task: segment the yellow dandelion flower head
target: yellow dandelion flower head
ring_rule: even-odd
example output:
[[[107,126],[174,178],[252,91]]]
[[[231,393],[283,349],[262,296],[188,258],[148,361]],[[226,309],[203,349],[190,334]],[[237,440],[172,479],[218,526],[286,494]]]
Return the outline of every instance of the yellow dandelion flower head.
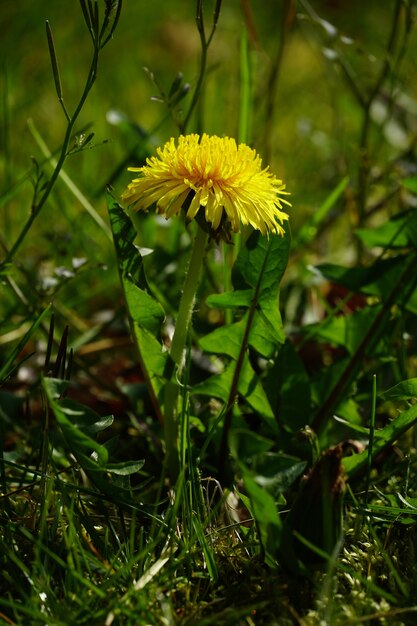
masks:
[[[147,159],[146,166],[128,169],[134,172],[139,172],[140,176],[131,182],[122,196],[122,200],[138,209],[146,210],[156,202],[157,212],[168,218],[179,214],[183,207],[188,220],[201,218],[200,210],[204,212],[204,219],[216,233],[226,222],[234,232],[238,232],[241,224],[249,225],[265,234],[269,232],[284,234],[283,223],[289,216],[283,210],[282,204],[291,204],[280,196],[287,195],[285,185],[270,172],[269,168],[262,168],[262,161],[257,152],[244,144],[237,145],[233,138],[193,134],[179,137],[177,144],[173,137],[161,148],[157,148],[157,155]]]

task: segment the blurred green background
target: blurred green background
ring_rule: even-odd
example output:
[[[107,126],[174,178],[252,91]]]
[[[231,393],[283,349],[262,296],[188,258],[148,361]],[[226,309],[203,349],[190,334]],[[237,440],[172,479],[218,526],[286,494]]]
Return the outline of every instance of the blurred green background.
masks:
[[[247,33],[251,73],[253,109],[248,140],[268,160],[274,173],[285,181],[292,194],[291,226],[295,234],[345,176],[349,177],[353,196],[358,176],[360,135],[364,112],[357,99],[372,91],[385,58],[396,2],[329,0],[305,2],[239,0],[225,0],[208,58],[208,71],[200,113],[205,132],[237,137],[241,94],[240,49],[243,31]],[[158,91],[143,68],[148,67],[166,92],[179,71],[193,88],[199,73],[200,44],[195,22],[196,2],[172,0],[156,3],[139,0],[125,0],[115,37],[102,53],[97,81],[81,115],[79,129],[84,126],[95,133],[90,148],[69,157],[63,169],[96,210],[107,221],[104,197],[104,186],[111,181],[118,195],[130,179],[125,166],[135,162],[129,155],[139,136],[115,120],[127,119],[149,134],[149,149],[178,133],[162,104],[151,99]],[[78,1],[70,0],[2,0],[0,15],[0,77],[1,105],[0,204],[3,240],[10,248],[30,210],[32,190],[29,178],[32,154],[40,164],[44,158],[27,125],[30,119],[52,153],[59,149],[65,129],[65,119],[55,93],[44,23],[48,19],[53,32],[66,105],[71,112],[77,102],[87,74],[92,46]],[[116,279],[111,241],[60,180],[43,212],[15,259],[36,281],[49,272],[49,264],[67,266],[74,257],[88,257],[89,267],[71,282],[73,309],[85,314],[92,298],[108,298],[108,288]],[[373,106],[370,145],[372,170],[381,172],[382,179],[370,187],[370,197],[385,194],[405,155],[413,154],[417,127],[416,34],[412,28],[409,35],[400,27],[396,51],[399,62],[393,77],[384,85],[385,94]],[[339,258],[350,260],[349,234],[355,224],[354,202],[349,203],[349,189],[336,208],[337,219],[332,228],[316,240],[309,251],[311,261]],[[266,124],[269,83],[281,47],[282,54],[273,91],[274,107],[270,125]],[[203,2],[207,31],[211,27],[214,2]],[[190,93],[182,103],[186,109],[190,100]],[[408,158],[407,169],[412,169],[413,158]],[[51,171],[44,163],[45,176]],[[284,15],[290,21],[284,28]]]

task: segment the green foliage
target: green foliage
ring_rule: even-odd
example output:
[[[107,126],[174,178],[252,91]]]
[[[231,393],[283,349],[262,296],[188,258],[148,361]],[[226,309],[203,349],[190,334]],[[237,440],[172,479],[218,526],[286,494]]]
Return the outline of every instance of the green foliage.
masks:
[[[274,498],[254,480],[250,473],[241,466],[242,474],[249,497],[246,502],[251,515],[257,524],[260,540],[263,551],[266,564],[272,567],[276,566],[277,560],[277,549],[280,544],[282,531],[282,524],[275,506]]]
[[[417,228],[415,160],[414,6],[401,0],[361,8],[361,21],[355,8],[298,2],[283,2],[280,15],[266,3],[252,15],[250,3],[225,7],[222,2],[198,2],[194,17],[187,6],[168,0],[160,13],[150,4],[80,1],[77,14],[51,3],[30,7],[18,0],[1,8],[4,62],[0,70],[1,185],[0,414],[0,621],[11,624],[176,624],[329,623],[335,626],[368,621],[405,626],[413,624],[417,589],[415,564],[417,373],[415,354],[417,322]],[[236,137],[255,148],[291,191],[290,235],[264,237],[247,229],[224,246],[203,236],[204,250],[192,243],[198,224],[184,226],[182,215],[167,222],[153,215],[128,213],[116,200],[128,181],[127,166],[142,165],[169,136],[195,131]],[[194,292],[186,281],[192,273],[201,280]]]
[[[413,405],[408,409],[402,412],[386,426],[375,433],[375,439],[373,445],[373,457],[374,457],[396,441],[406,432],[410,430],[415,424],[417,420],[417,405]],[[349,477],[362,469],[367,461],[367,451],[345,458],[344,463],[345,469]]]
[[[367,247],[381,247],[385,249],[396,249],[413,247],[417,247],[417,211],[414,209],[410,209],[402,213],[396,215],[376,228],[369,229],[358,229],[356,233]]]
[[[160,336],[162,323],[165,315],[162,307],[150,292],[146,277],[140,252],[134,244],[136,233],[129,218],[117,202],[108,193],[107,197],[111,223],[119,268],[119,272],[134,339],[136,343],[138,358],[142,372],[147,382],[148,390],[153,402],[156,413],[160,416],[161,393],[167,354],[163,354]]]
[[[390,388],[381,393],[380,395],[383,400],[409,400],[417,398],[417,379],[413,378],[408,380],[402,381]]]
[[[207,297],[207,303],[218,308],[230,308],[236,312],[237,321],[214,330],[200,340],[200,347],[208,353],[225,355],[233,359],[222,372],[195,386],[194,393],[213,396],[228,402],[235,383],[237,393],[244,398],[251,408],[266,419],[271,429],[277,431],[275,420],[262,384],[249,359],[248,348],[253,348],[262,358],[272,358],[284,339],[281,318],[278,307],[280,282],[287,263],[290,241],[290,236],[265,238],[254,232],[242,246],[233,269],[232,276],[234,291]]]
[[[287,264],[290,242],[289,232],[285,237],[263,237],[258,233],[253,233],[241,248],[232,272],[233,291],[208,297],[207,304],[218,308],[249,309],[235,325],[245,329],[250,316],[250,327],[247,341],[250,346],[265,358],[271,358],[284,340],[281,317],[278,306],[279,300],[279,286]],[[234,340],[234,334],[229,327],[225,326],[206,336],[202,347],[209,352],[228,354],[232,357],[237,358],[239,351],[239,343]],[[239,329],[235,332],[239,336]],[[219,346],[223,346],[224,353]],[[250,311],[254,310],[253,316]]]

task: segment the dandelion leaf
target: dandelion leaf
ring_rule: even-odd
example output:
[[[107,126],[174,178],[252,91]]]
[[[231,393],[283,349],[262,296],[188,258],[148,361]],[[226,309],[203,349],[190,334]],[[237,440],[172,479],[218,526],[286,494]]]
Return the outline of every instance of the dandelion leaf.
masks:
[[[247,357],[245,357],[240,374],[238,385],[238,392],[240,396],[244,397],[250,408],[264,419],[270,426],[273,432],[277,432],[277,426],[274,415],[268,401],[267,396],[259,379],[256,373],[253,369]],[[236,361],[231,361],[222,373],[212,376],[205,381],[194,386],[193,393],[195,394],[214,397],[227,402],[236,365]]]
[[[390,249],[396,249],[417,246],[417,209],[411,209],[396,215],[388,221],[375,228],[364,228],[356,230],[356,234],[367,247],[380,247]]]
[[[320,273],[329,280],[344,286],[353,292],[360,293],[366,295],[379,297],[384,301],[397,285],[400,276],[408,260],[409,255],[399,255],[394,258],[384,259],[374,262],[370,267],[354,267],[346,269],[345,267],[331,264],[322,264],[317,267]],[[402,287],[397,298],[397,304],[404,307],[409,311],[413,313],[417,313],[417,289],[413,289],[409,295],[411,286],[407,281]],[[406,293],[406,298],[402,295]]]
[[[163,308],[153,295],[147,282],[141,254],[134,244],[136,232],[129,217],[111,195],[107,192],[107,201],[117,258],[120,278],[124,293],[127,310],[132,330],[132,334],[136,344],[140,365],[156,414],[160,418],[162,392],[167,355],[163,350],[159,335],[165,315]]]
[[[375,432],[375,438],[373,443],[372,454],[374,458],[386,448],[392,444],[417,423],[417,404],[413,404],[412,406],[402,412],[384,428]],[[343,458],[343,463],[345,471],[349,478],[358,472],[366,468],[368,461],[369,452],[366,449],[364,452]]]

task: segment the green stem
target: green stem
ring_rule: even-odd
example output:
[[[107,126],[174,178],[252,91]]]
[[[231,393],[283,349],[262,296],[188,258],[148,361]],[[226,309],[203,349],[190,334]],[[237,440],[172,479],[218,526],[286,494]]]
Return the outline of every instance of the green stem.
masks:
[[[250,65],[249,48],[246,28],[242,32],[240,43],[240,100],[239,123],[238,139],[240,143],[249,143],[250,129],[252,117],[252,89]]]
[[[282,9],[282,20],[281,35],[278,49],[275,61],[271,69],[266,90],[265,101],[266,101],[265,112],[265,118],[263,144],[264,147],[263,152],[264,161],[269,163],[272,151],[272,131],[274,123],[275,102],[278,79],[282,67],[283,57],[291,27],[296,15],[296,4],[295,0],[285,0]]]
[[[199,33],[201,44],[201,58],[199,74],[191,103],[183,121],[179,126],[180,133],[185,134],[192,115],[200,97],[204,81],[206,70],[208,50],[216,30],[222,2],[222,0],[217,0],[214,12],[212,28],[209,36],[206,37],[204,25],[202,0],[197,0],[197,8],[196,19],[197,29]]]
[[[355,226],[362,226],[366,216],[366,208],[369,184],[369,178],[371,166],[369,139],[372,121],[371,114],[372,105],[380,93],[383,85],[390,76],[393,59],[402,12],[402,0],[396,0],[391,30],[382,67],[374,85],[364,103],[363,119],[360,133],[359,146],[358,198],[358,211],[357,218],[358,222]],[[359,244],[358,252],[360,257],[362,253],[362,246]]]
[[[73,114],[68,120],[67,128],[59,156],[52,174],[44,191],[42,196],[37,204],[32,207],[32,211],[14,244],[7,254],[1,265],[5,265],[11,262],[14,256],[22,244],[33,223],[40,213],[46,202],[56,182],[67,157],[74,127],[83,107],[96,79],[98,62],[99,50],[97,44],[95,44],[91,63],[88,76],[82,94]]]
[[[203,84],[205,76],[207,61],[207,53],[208,47],[205,41],[201,39],[202,46],[202,50],[200,66],[200,70],[193,96],[190,106],[184,120],[180,126],[180,133],[185,134],[193,112],[199,99]]]
[[[257,308],[262,278],[264,274],[269,254],[270,246],[264,258],[259,277],[260,276],[255,288],[251,306],[249,310],[243,337],[241,342],[240,351],[236,363],[228,399],[225,410],[218,465],[220,481],[226,479],[226,473],[228,454],[228,438],[230,429],[232,425],[233,408],[238,391],[240,375],[247,352],[249,338],[255,314]]]
[[[177,380],[180,377],[183,365],[183,357],[189,330],[194,302],[197,289],[208,236],[199,226],[194,241],[188,269],[185,280],[170,351],[170,356],[176,367],[174,376],[166,382],[165,397],[165,412],[164,429],[166,452],[166,460],[168,471],[172,480],[178,476],[178,461],[177,440],[178,436],[177,411],[179,388]]]
[[[372,392],[372,405],[370,425],[369,431],[368,454],[367,472],[366,476],[365,495],[365,500],[364,507],[366,508],[368,504],[368,500],[370,483],[370,477],[372,465],[373,457],[373,450],[375,427],[376,405],[377,387],[376,380],[376,376],[374,373],[373,377]]]
[[[188,270],[186,276],[179,308],[175,329],[172,341],[170,354],[172,359],[181,371],[182,360],[190,322],[194,300],[199,279],[200,271],[205,252],[208,235],[200,228],[198,228],[194,241]]]
[[[231,269],[233,265],[234,261],[234,248],[225,242],[223,242],[223,278],[224,292],[228,292],[232,290]],[[229,325],[233,323],[233,311],[229,308],[225,308],[225,316],[224,320],[226,325]]]

